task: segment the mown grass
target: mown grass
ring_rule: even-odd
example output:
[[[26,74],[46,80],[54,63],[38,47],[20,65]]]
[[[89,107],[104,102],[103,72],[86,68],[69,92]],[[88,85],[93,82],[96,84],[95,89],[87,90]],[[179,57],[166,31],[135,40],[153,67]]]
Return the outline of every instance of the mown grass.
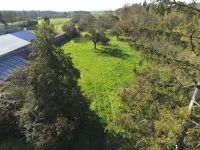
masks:
[[[110,37],[111,39],[108,46],[104,46],[100,45],[97,46],[97,50],[94,49],[92,42],[83,42],[79,39],[75,39],[71,41],[63,46],[65,53],[71,53],[75,66],[79,69],[81,73],[81,77],[79,83],[83,92],[91,101],[91,109],[95,111],[101,119],[102,122],[107,124],[114,119],[120,114],[121,106],[120,102],[120,98],[118,94],[126,85],[130,83],[134,80],[133,67],[135,65],[141,60],[141,54],[131,49],[127,42],[123,42],[118,40],[114,37]],[[141,69],[146,68],[144,67],[148,64],[144,64]]]

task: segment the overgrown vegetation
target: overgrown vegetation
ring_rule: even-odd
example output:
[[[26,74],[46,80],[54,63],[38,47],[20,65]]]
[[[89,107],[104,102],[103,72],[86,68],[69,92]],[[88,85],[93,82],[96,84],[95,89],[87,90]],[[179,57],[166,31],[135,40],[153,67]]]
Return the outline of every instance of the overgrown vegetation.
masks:
[[[46,22],[41,24],[38,30],[38,38],[34,43],[31,55],[31,63],[25,68],[15,73],[1,88],[0,115],[2,116],[0,120],[1,135],[16,136],[26,139],[34,148],[47,149],[109,149],[121,150],[144,149],[200,149],[200,111],[197,107],[189,115],[188,108],[194,89],[198,90],[197,82],[200,74],[199,51],[200,47],[199,38],[200,33],[199,22],[200,11],[196,3],[189,4],[168,0],[157,0],[150,3],[127,5],[113,12],[107,12],[101,15],[94,16],[87,12],[75,12],[69,24],[65,23],[62,27],[69,39],[74,38],[63,46],[56,48],[54,44],[55,31],[47,18]],[[189,85],[194,82],[194,86]]]
[[[122,38],[122,40],[128,41],[133,48],[142,52],[144,58],[148,60],[153,60],[152,65],[147,71],[138,71],[138,67],[134,68],[137,78],[135,82],[125,88],[121,94],[123,110],[121,117],[114,121],[113,125],[122,127],[124,129],[122,133],[125,138],[119,139],[112,144],[117,149],[200,149],[197,140],[200,141],[200,137],[195,133],[199,133],[199,112],[195,111],[195,117],[192,115],[188,115],[187,109],[192,95],[192,89],[184,86],[189,85],[194,81],[199,79],[199,60],[199,44],[198,39],[199,31],[198,22],[199,10],[195,8],[195,4],[188,5],[184,3],[167,0],[166,2],[161,0],[144,6],[138,5],[126,6],[118,10],[117,13],[121,19],[118,25],[118,30],[130,38]],[[190,140],[188,139],[197,139],[195,140]]]

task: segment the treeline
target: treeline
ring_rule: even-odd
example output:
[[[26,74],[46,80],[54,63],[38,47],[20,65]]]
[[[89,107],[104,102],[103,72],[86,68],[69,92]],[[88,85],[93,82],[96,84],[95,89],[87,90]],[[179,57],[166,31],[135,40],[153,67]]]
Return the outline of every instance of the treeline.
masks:
[[[37,19],[38,17],[42,17],[42,18],[46,17],[53,18],[66,17],[66,13],[64,12],[47,11],[0,11],[1,16],[4,21],[12,23],[18,21],[28,20],[33,19]]]

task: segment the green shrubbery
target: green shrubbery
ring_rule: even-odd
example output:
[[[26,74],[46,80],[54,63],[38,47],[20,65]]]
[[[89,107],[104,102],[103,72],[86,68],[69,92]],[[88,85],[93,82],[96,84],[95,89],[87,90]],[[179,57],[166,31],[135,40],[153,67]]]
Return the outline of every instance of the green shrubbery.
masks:
[[[75,25],[76,24],[71,23],[67,23],[63,25],[62,28],[62,29],[65,33],[68,39],[75,38],[75,37],[79,37],[80,35],[80,34],[78,30]]]

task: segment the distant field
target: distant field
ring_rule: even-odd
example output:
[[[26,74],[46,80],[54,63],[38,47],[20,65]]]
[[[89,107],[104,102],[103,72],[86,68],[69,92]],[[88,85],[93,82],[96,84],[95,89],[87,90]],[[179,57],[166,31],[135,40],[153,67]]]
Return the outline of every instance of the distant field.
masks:
[[[70,21],[70,18],[51,18],[50,20],[53,25],[54,23],[54,25],[56,32],[62,32],[62,28],[61,28],[63,24]],[[14,22],[13,25],[16,25],[20,23],[22,21],[16,21],[18,22]],[[42,20],[41,18],[39,21],[39,24]],[[12,25],[12,23],[8,23],[8,25]]]
[[[108,46],[102,46],[98,45],[96,51],[93,47],[93,44],[90,42],[84,43],[79,40],[81,39],[76,39],[71,41],[63,46],[66,53],[71,53],[75,66],[80,70],[81,74],[81,78],[79,82],[83,92],[91,101],[91,108],[100,116],[101,120],[105,123],[109,123],[113,119],[117,117],[120,113],[120,99],[118,94],[123,87],[130,83],[134,80],[134,75],[132,70],[134,65],[138,63],[141,59],[140,53],[133,51],[128,44],[129,43],[118,41],[115,37],[111,37],[111,40]]]
[[[70,18],[53,18],[49,20],[52,22],[50,23],[54,24],[54,25],[56,32],[62,32],[62,25],[65,23],[70,21]]]

